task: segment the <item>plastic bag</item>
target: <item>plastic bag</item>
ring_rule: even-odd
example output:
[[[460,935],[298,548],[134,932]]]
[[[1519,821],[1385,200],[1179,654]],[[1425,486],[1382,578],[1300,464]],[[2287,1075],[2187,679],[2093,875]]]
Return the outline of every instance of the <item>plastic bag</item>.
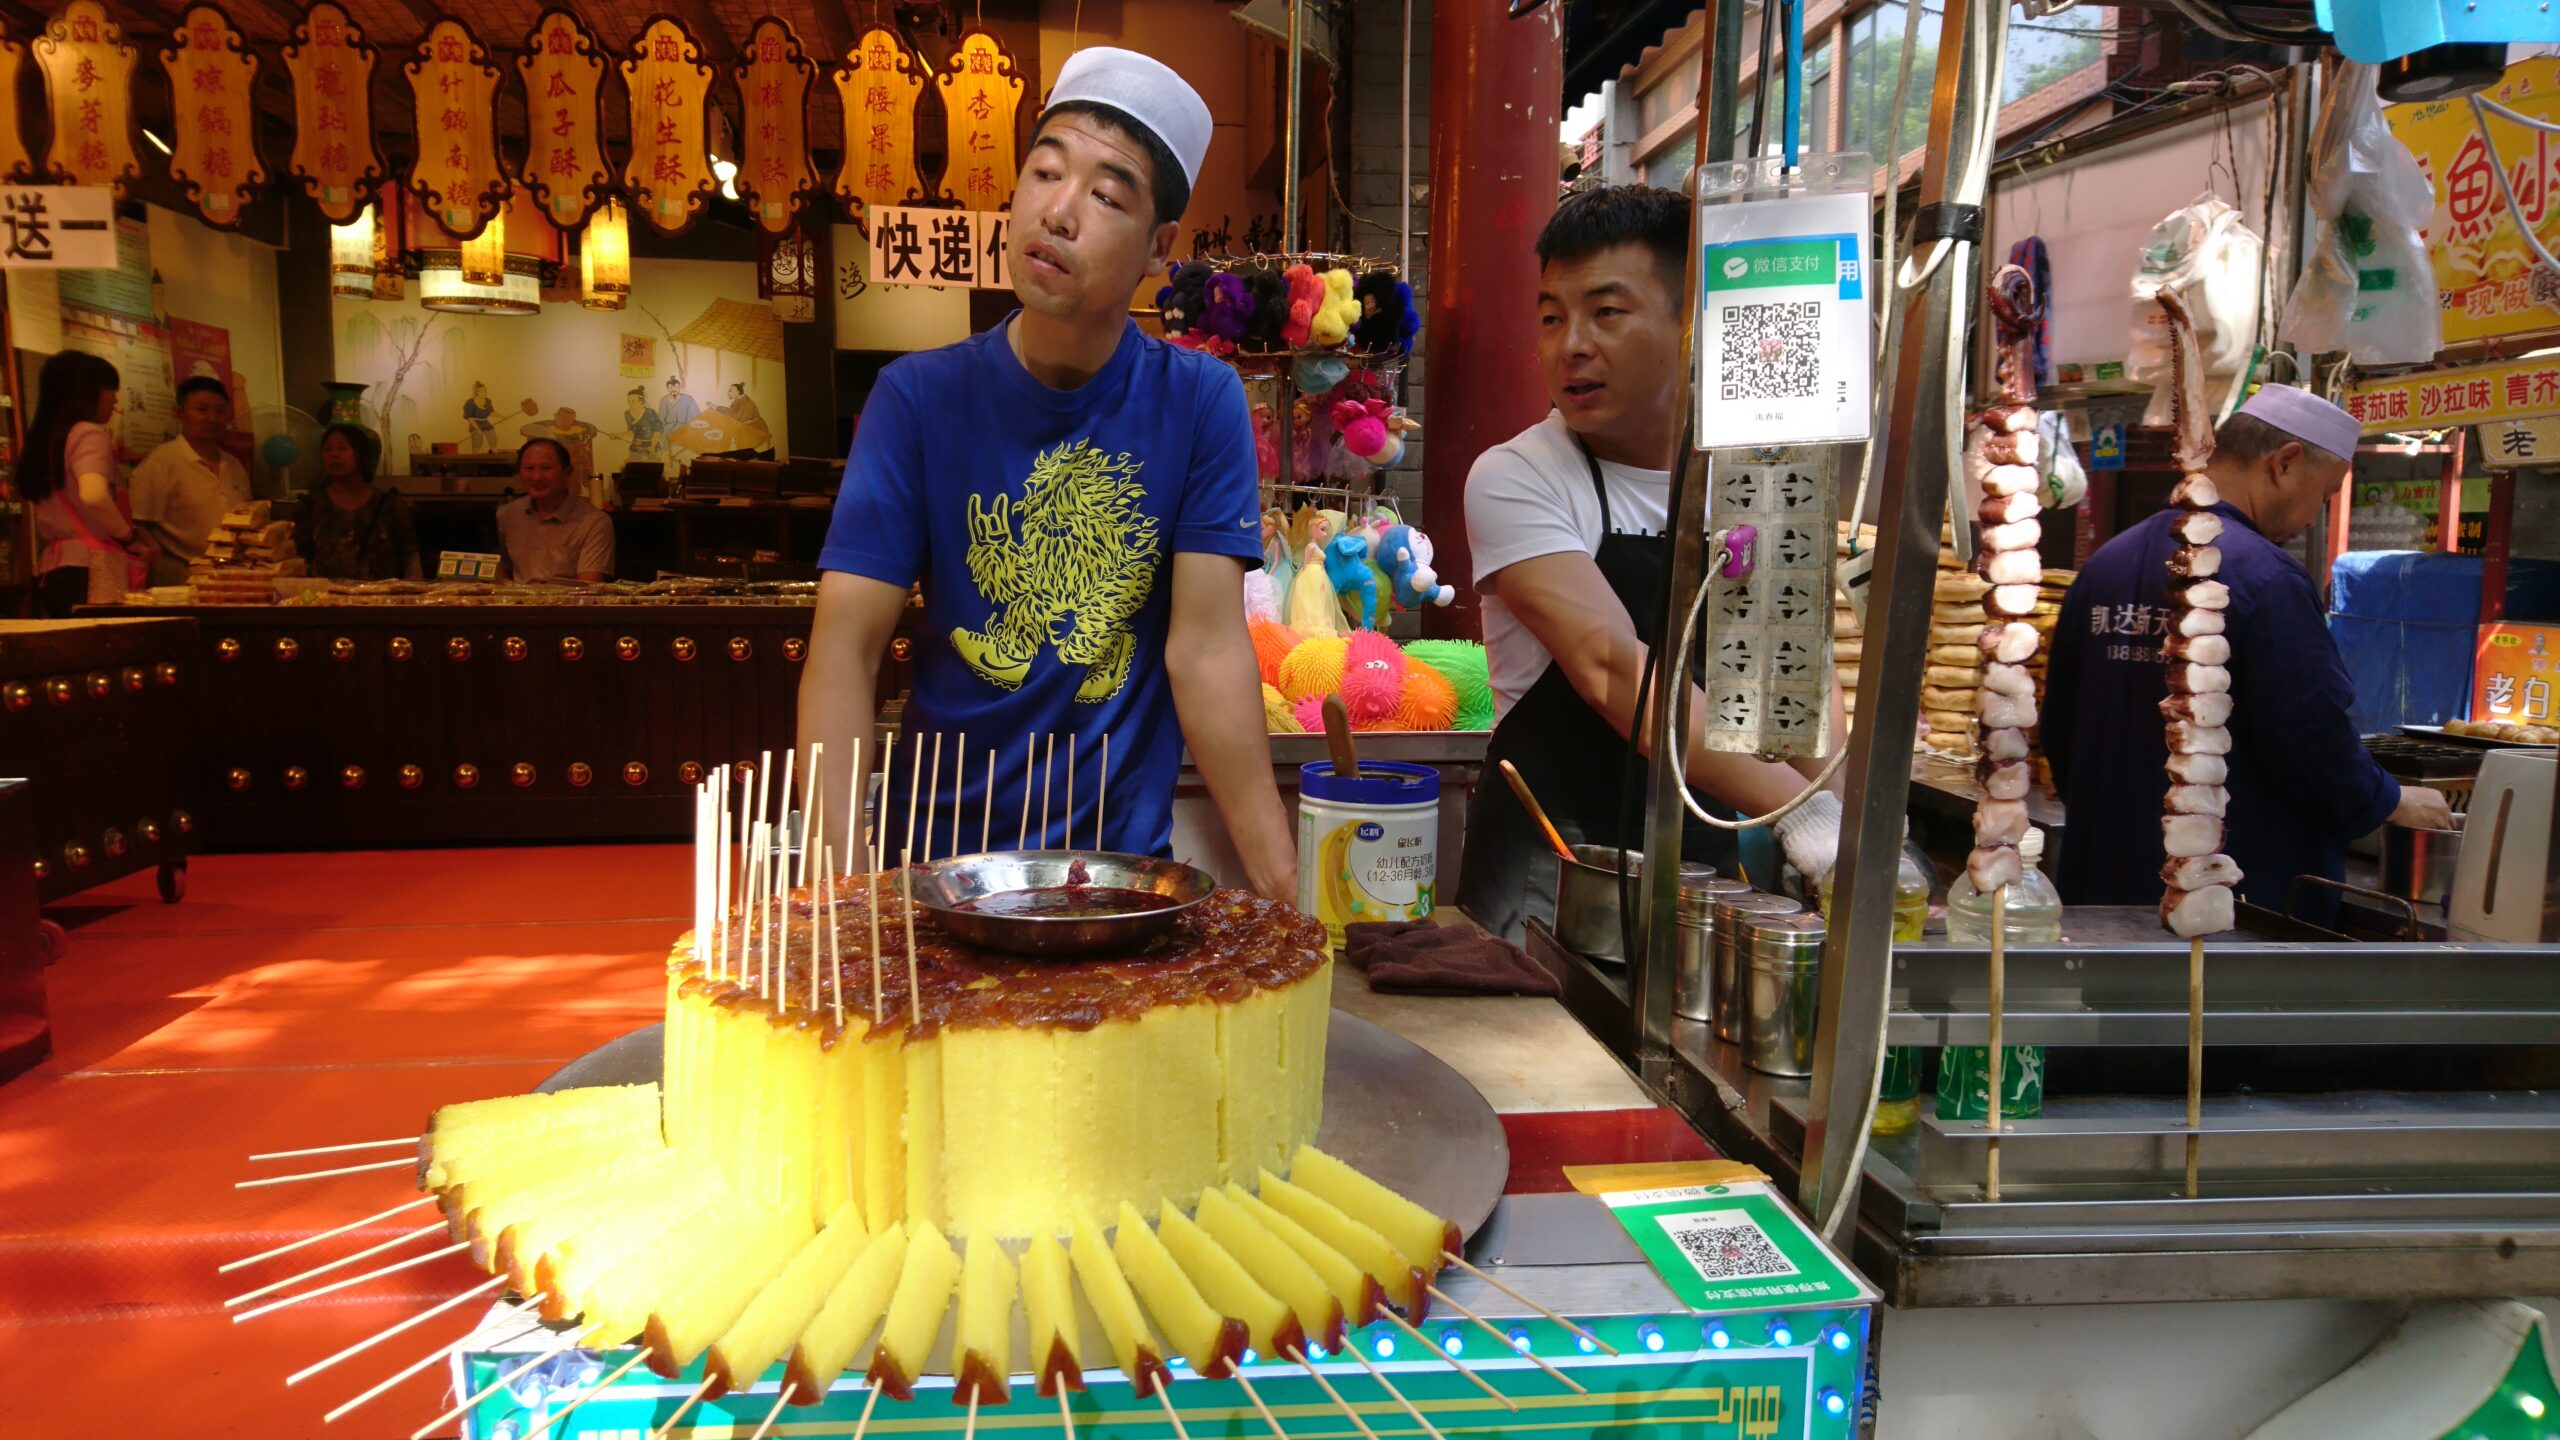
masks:
[[[2166,386],[2171,374],[2168,320],[2156,297],[2172,292],[2183,302],[2194,326],[2207,377],[2232,377],[2244,372],[2254,357],[2260,314],[2259,302],[2264,243],[2235,208],[2209,192],[2163,219],[2146,241],[2131,288],[2133,304],[2132,342],[2125,377],[2135,382]]]
[[[2344,351],[2359,365],[2411,365],[2432,360],[2443,342],[2433,268],[2421,233],[2434,211],[2434,188],[2384,120],[2376,91],[2376,66],[2350,62],[2342,67],[2313,139],[2307,195],[2311,216],[2305,271],[2283,311],[2282,336],[2306,354]]]

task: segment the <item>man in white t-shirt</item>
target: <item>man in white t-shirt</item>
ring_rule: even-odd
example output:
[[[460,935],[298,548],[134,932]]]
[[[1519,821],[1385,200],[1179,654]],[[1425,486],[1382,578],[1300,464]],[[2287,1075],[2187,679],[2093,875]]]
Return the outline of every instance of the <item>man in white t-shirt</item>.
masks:
[[[231,509],[252,499],[250,478],[243,464],[222,446],[234,423],[233,405],[226,385],[210,376],[193,376],[177,385],[174,404],[180,433],[154,449],[133,470],[130,483],[132,518],[160,547],[150,570],[154,585],[183,584],[189,564],[201,559],[215,527]]]
[[[1542,232],[1537,357],[1556,408],[1545,420],[1478,457],[1468,480],[1466,514],[1498,720],[1486,763],[1510,759],[1570,841],[1641,848],[1643,803],[1628,743],[1671,570],[1667,522],[1671,467],[1682,438],[1684,264],[1690,236],[1690,203],[1667,189],[1619,185],[1568,199]],[[1470,817],[1460,905],[1488,928],[1517,940],[1528,918],[1551,919],[1554,858],[1505,786],[1482,786]],[[1694,690],[1686,778],[1707,800],[1740,815],[1766,814],[1796,797],[1820,763],[1776,764],[1703,749],[1698,739]],[[1776,826],[1787,860],[1813,880],[1828,872],[1836,846],[1840,803],[1828,791],[1811,798]],[[1692,823],[1683,854],[1776,889],[1775,856],[1740,853],[1730,833]]]

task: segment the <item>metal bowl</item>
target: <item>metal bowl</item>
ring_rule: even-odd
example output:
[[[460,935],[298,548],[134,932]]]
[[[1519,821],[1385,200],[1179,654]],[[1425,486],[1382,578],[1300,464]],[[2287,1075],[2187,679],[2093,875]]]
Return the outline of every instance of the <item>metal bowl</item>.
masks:
[[[973,945],[1033,957],[1061,958],[1110,951],[1133,952],[1174,929],[1186,911],[1215,891],[1215,881],[1205,872],[1181,862],[1139,855],[1082,851],[1032,851],[969,855],[916,865],[914,901],[954,935]],[[982,913],[959,907],[989,894],[1067,886],[1072,865],[1084,867],[1078,883],[1155,893],[1177,902],[1163,909],[1102,916],[1020,916]]]

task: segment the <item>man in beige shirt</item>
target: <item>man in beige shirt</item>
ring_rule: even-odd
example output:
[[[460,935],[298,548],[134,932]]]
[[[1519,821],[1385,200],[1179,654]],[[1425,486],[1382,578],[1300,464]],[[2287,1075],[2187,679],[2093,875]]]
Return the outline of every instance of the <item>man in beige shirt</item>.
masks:
[[[573,461],[564,442],[541,436],[524,442],[517,455],[517,479],[525,494],[497,509],[497,518],[506,578],[519,581],[569,579],[593,582],[610,578],[615,564],[615,541],[609,517],[569,489]]]
[[[178,385],[174,402],[180,433],[154,450],[131,472],[130,491],[134,522],[158,544],[150,578],[153,584],[183,584],[189,564],[201,558],[214,528],[231,509],[251,499],[251,479],[240,461],[221,446],[232,428],[233,406],[226,385],[210,376],[194,376]]]

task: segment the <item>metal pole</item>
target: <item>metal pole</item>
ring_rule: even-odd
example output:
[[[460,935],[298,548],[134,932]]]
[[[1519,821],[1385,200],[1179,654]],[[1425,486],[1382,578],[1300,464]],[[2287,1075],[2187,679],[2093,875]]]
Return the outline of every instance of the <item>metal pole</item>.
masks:
[[[1655,702],[1652,713],[1634,717],[1639,734],[1649,725],[1654,739],[1648,789],[1644,852],[1648,858],[1640,901],[1646,921],[1641,962],[1632,967],[1630,1001],[1636,1028],[1634,1051],[1642,1078],[1659,1083],[1665,1078],[1672,1036],[1677,940],[1676,909],[1685,814],[1681,798],[1690,702],[1688,656],[1673,652],[1691,598],[1703,580],[1706,567],[1706,518],[1713,464],[1707,451],[1692,446],[1674,459],[1680,470],[1677,513],[1671,516],[1672,560],[1654,652]],[[1744,0],[1716,0],[1715,24],[1699,55],[1700,81],[1693,159],[1700,165],[1732,159]],[[1701,279],[1696,245],[1687,256],[1682,355],[1693,355]],[[1682,432],[1690,435],[1696,411],[1693,371],[1681,394],[1687,409]]]
[[[1300,191],[1299,136],[1301,117],[1302,54],[1301,41],[1302,9],[1304,0],[1289,0],[1287,36],[1286,93],[1283,99],[1283,254],[1295,254],[1300,248],[1299,217]]]
[[[1809,1120],[1799,1187],[1800,1206],[1838,1242],[1846,1235],[1852,1172],[1878,1085],[1892,963],[1892,914],[1935,579],[1940,524],[1947,511],[1949,432],[1964,422],[1942,403],[1949,339],[1969,322],[1975,275],[1970,246],[1958,246],[1917,297],[1919,323],[1904,325],[1888,427],[1870,443],[1885,445],[1876,565],[1870,579],[1867,658],[1847,772],[1843,827],[1821,978]],[[1952,137],[1976,102],[1967,52],[1979,43],[1969,12],[1983,0],[1946,0],[1928,134]],[[1919,197],[1924,207],[1949,201],[1954,145],[1935,144],[1925,160]],[[1878,286],[1897,284],[1894,276],[1877,276]]]

